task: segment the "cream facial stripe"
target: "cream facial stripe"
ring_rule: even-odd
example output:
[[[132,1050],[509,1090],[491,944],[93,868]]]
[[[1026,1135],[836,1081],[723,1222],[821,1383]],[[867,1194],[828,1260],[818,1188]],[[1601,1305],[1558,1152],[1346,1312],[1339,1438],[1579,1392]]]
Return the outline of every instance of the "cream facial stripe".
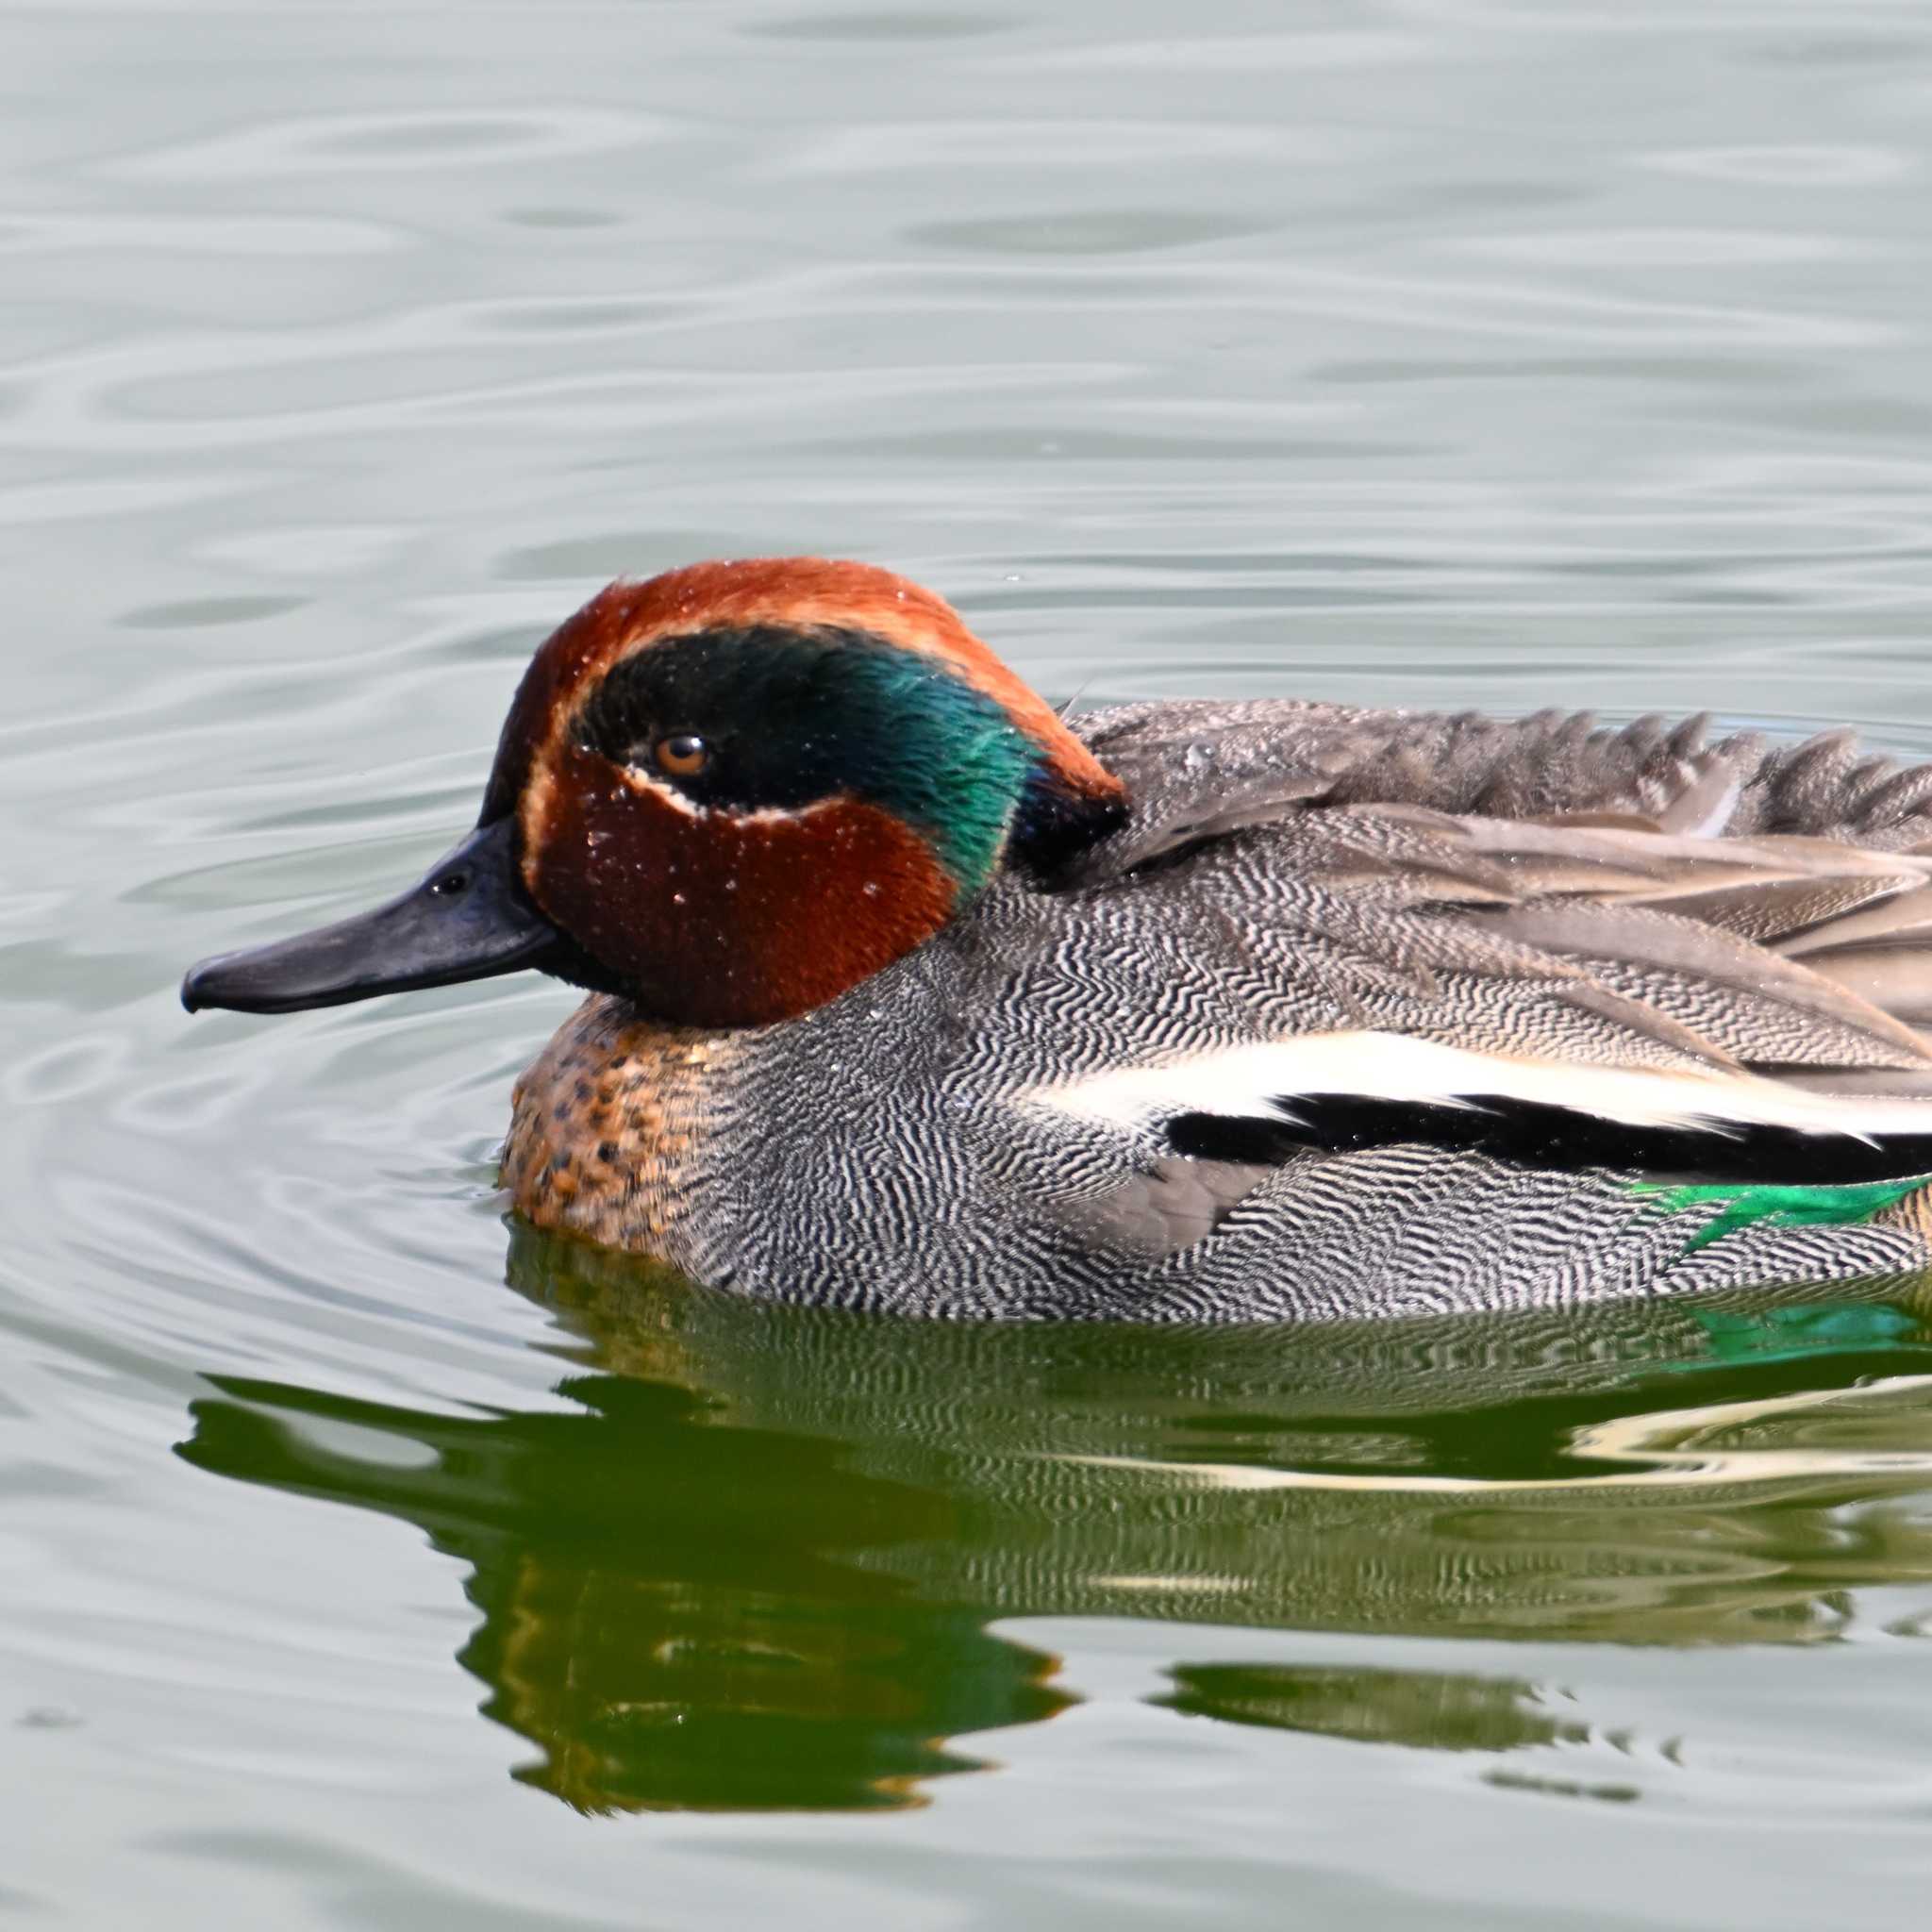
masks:
[[[1723,1133],[1733,1127],[1766,1125],[1871,1141],[1882,1134],[1932,1134],[1932,1101],[1822,1093],[1750,1074],[1602,1066],[1493,1056],[1421,1038],[1374,1031],[1322,1033],[1210,1053],[1163,1064],[1120,1069],[1073,1082],[1037,1086],[1017,1096],[1022,1105],[1129,1128],[1177,1112],[1201,1112],[1230,1117],[1291,1118],[1296,1096],[1341,1095],[1459,1108],[1480,1107],[1487,1100],[1514,1100],[1559,1108],[1637,1127],[1680,1127]]]
[[[850,794],[842,792],[817,799],[798,808],[768,807],[738,811],[726,807],[706,807],[638,767],[626,765],[621,768],[622,778],[630,791],[654,796],[691,819],[704,819],[716,814],[739,824],[796,823],[850,801]]]
[[[619,768],[621,779],[631,791],[653,796],[689,818],[697,819],[708,816],[707,808],[690,798],[675,787],[652,776],[639,767],[627,765]]]

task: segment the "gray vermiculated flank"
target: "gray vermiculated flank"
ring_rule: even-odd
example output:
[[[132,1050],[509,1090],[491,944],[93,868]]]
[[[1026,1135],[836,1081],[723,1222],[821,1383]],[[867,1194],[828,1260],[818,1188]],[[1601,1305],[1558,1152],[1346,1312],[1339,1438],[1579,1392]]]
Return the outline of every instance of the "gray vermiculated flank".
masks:
[[[941,936],[824,1008],[745,1037],[691,1171],[674,1258],[698,1277],[767,1297],[954,1316],[1228,1320],[1562,1307],[1624,1294],[1907,1273],[1927,1258],[1909,1226],[1750,1227],[1691,1249],[1708,1212],[1668,1213],[1616,1170],[1543,1172],[1474,1152],[1415,1143],[1294,1154],[1277,1166],[1176,1161],[1160,1120],[1115,1126],[1015,1102],[1022,1091],[1148,1061],[1325,1031],[1372,1029],[1588,1065],[1697,1070],[1750,1065],[1819,1085],[1924,1092],[1932,1058],[1916,1034],[1832,978],[1834,958],[1882,957],[1919,992],[1932,980],[1922,947],[1932,771],[1863,757],[1844,733],[1780,748],[1753,734],[1707,743],[1703,721],[1607,731],[1551,713],[1514,723],[1277,702],[1130,706],[1080,720],[1079,730],[1133,793],[1133,819],[1052,893],[1008,875]]]

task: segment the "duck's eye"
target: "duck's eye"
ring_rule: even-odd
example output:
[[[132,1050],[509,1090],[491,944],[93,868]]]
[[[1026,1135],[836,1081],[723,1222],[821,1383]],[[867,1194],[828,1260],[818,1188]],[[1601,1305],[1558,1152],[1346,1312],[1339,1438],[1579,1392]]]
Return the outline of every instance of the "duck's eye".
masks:
[[[653,752],[655,761],[663,774],[677,778],[690,778],[702,773],[709,762],[711,749],[701,736],[691,733],[673,733],[657,740]]]

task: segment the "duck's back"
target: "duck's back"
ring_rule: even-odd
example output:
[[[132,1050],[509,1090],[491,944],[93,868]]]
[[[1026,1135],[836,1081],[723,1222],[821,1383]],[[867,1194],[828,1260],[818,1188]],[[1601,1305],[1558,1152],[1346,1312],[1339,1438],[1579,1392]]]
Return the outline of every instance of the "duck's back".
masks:
[[[1932,771],[1864,758],[1844,733],[1781,748],[1752,733],[1708,742],[1705,721],[1600,730],[1587,718],[1480,719],[1267,702],[1133,706],[1083,720],[1082,734],[1134,801],[1127,825],[1047,881],[1008,874],[940,937],[828,1006],[780,1026],[708,1036],[666,1034],[612,1000],[591,1001],[521,1090],[507,1176],[531,1217],[659,1255],[703,1278],[762,1294],[935,1313],[1225,1319],[1535,1305],[1774,1279],[1828,1280],[1918,1268],[1928,1257],[1921,1175],[1932,1167],[1932,1053],[1915,1026],[1932,1012]]]
[[[1789,745],[1752,731],[1711,739],[1708,713],[1672,724],[1654,714],[1621,727],[1602,727],[1591,714],[1545,710],[1522,719],[1358,708],[1290,700],[1152,702],[1112,708],[1080,721],[1081,736],[1126,783],[1135,802],[1134,836],[1142,841],[1177,824],[1232,820],[1244,811],[1263,819],[1319,805],[1390,804],[1506,820],[1613,813],[1648,819],[1660,830],[1707,837],[1807,836],[1908,852],[1932,841],[1932,764],[1909,766],[1862,749],[1851,729],[1832,730]]]

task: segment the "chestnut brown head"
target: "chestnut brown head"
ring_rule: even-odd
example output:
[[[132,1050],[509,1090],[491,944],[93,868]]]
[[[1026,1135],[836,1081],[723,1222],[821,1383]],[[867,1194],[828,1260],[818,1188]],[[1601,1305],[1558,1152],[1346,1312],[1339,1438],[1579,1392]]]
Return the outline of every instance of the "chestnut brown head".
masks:
[[[603,591],[541,645],[515,694],[474,833],[409,893],[358,921],[196,967],[183,987],[187,1004],[279,1011],[534,966],[587,986],[625,995],[654,1018],[702,1025],[751,1025],[791,1017],[836,996],[936,933],[1009,864],[1041,878],[1124,818],[1122,787],[937,596],[880,569],[805,558],[702,564]]]

